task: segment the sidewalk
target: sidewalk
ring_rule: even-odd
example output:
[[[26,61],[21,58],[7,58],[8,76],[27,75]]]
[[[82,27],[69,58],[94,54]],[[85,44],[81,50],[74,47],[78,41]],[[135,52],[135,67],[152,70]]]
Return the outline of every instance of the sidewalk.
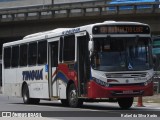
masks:
[[[142,100],[143,98],[143,102],[148,103],[160,103],[160,92],[158,95],[157,93],[152,96],[143,97]],[[137,102],[138,100],[137,96],[134,100],[135,101]]]

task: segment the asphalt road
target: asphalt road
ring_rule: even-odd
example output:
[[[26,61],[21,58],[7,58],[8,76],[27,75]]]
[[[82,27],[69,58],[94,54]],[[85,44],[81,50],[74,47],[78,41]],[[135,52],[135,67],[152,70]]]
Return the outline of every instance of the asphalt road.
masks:
[[[84,103],[84,104],[81,108],[77,108],[63,107],[61,103],[58,101],[47,101],[41,100],[40,104],[34,105],[27,105],[23,104],[22,98],[3,96],[5,95],[0,94],[0,116],[6,112],[11,112],[12,116],[14,112],[14,117],[18,117],[16,115],[24,116],[28,116],[33,117],[33,113],[39,117],[48,117],[44,119],[49,119],[53,118],[56,120],[74,120],[78,120],[83,119],[83,120],[87,119],[88,120],[92,119],[99,120],[103,119],[106,120],[106,118],[116,120],[116,119],[121,120],[130,118],[129,119],[131,120],[135,118],[147,119],[151,120],[152,119],[156,119],[158,120],[160,116],[160,104],[154,103],[144,103],[144,107],[136,107],[136,103],[134,103],[130,110],[121,110],[118,105],[117,103],[104,103],[106,102],[100,103]]]

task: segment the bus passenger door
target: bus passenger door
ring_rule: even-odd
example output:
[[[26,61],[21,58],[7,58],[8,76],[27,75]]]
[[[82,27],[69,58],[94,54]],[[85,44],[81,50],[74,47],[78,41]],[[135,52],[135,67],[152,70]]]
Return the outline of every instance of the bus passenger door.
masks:
[[[87,82],[89,81],[90,73],[89,57],[88,44],[89,38],[86,33],[87,32],[80,32],[82,33],[78,33],[76,34],[77,44],[77,61],[76,59],[78,68],[77,70],[78,74],[78,82],[79,92],[78,90],[79,96],[84,95],[88,94],[87,93]]]
[[[58,61],[58,37],[57,39],[53,38],[47,41],[49,41],[48,47],[49,49],[48,55],[49,57],[48,56],[49,68],[49,94],[51,98],[58,98],[58,82],[56,78],[57,73]]]

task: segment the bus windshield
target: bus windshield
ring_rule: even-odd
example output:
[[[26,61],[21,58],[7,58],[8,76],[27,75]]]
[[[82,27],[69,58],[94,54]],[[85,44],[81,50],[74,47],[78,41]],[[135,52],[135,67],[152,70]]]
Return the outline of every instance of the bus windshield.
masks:
[[[111,38],[106,37],[108,38],[94,38],[94,51],[91,57],[91,64],[93,69],[104,71],[129,71],[127,70],[134,71],[140,71],[146,69],[146,70],[151,69],[152,65],[151,62],[150,46],[150,38],[143,38],[139,37],[125,38],[117,37],[119,38],[109,37]]]

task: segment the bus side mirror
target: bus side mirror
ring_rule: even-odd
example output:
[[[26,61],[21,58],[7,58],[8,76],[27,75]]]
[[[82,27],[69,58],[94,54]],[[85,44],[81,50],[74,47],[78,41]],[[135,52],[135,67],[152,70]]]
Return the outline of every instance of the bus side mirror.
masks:
[[[93,41],[89,41],[88,48],[90,52],[93,52],[94,50],[94,42]]]

